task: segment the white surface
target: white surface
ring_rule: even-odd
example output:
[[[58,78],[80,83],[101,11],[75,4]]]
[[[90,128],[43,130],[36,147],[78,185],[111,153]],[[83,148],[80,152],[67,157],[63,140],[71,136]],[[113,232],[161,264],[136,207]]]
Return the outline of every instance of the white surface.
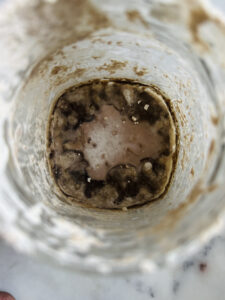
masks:
[[[55,267],[51,267],[35,261],[31,258],[17,253],[9,247],[2,241],[0,241],[0,289],[12,293],[17,300],[94,300],[112,300],[116,299],[129,300],[145,299],[168,300],[184,300],[188,299],[197,300],[224,300],[225,290],[224,278],[225,272],[225,234],[213,239],[203,248],[201,252],[190,260],[184,262],[175,269],[171,270],[163,269],[156,272],[150,275],[135,275],[118,277],[99,277],[95,278],[91,275],[78,274],[70,271],[66,271]],[[201,264],[206,264],[204,271],[201,271]]]

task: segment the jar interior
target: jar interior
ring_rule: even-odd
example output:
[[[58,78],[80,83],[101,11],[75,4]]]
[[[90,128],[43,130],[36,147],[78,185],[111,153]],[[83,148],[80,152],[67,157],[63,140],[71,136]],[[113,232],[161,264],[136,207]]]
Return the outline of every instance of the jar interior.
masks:
[[[186,245],[192,240],[202,235],[214,221],[218,211],[223,208],[225,191],[222,182],[225,168],[224,153],[221,145],[223,132],[217,96],[213,84],[200,59],[184,44],[180,42],[163,27],[152,22],[148,35],[135,32],[120,31],[116,29],[98,29],[92,35],[53,49],[51,53],[45,52],[35,60],[28,70],[15,96],[11,110],[11,114],[7,121],[6,137],[10,152],[6,173],[12,189],[17,192],[10,195],[9,209],[18,211],[14,222],[20,235],[33,251],[65,265],[89,270],[108,271],[130,270],[147,267],[147,260],[158,261],[166,258],[165,254]],[[95,80],[123,80],[153,87],[167,99],[176,125],[176,161],[169,188],[163,196],[142,206],[123,210],[111,210],[86,207],[76,203],[72,205],[64,202],[49,171],[47,156],[47,137],[49,116],[56,100],[68,89]]]

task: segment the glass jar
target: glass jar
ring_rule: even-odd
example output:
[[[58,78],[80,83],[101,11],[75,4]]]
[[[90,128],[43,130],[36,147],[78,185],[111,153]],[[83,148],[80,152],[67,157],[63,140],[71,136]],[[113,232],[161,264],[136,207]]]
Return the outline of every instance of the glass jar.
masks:
[[[222,36],[225,27],[222,17],[199,0],[191,5],[189,1],[103,1],[18,1],[4,1],[0,7],[0,46],[3,51],[0,63],[1,85],[1,111],[0,136],[1,140],[0,229],[2,236],[18,249],[46,260],[78,270],[102,272],[123,272],[145,270],[150,271],[161,264],[176,263],[184,255],[190,254],[220,229],[223,224],[225,201],[224,173],[225,168],[224,141],[224,55],[222,50],[225,40]],[[60,196],[49,173],[46,155],[46,138],[49,114],[55,100],[69,87],[94,80],[104,78],[130,80],[157,88],[169,102],[176,122],[177,140],[177,161],[169,189],[164,197],[143,206],[125,211],[86,208],[77,204],[72,206],[61,201]]]

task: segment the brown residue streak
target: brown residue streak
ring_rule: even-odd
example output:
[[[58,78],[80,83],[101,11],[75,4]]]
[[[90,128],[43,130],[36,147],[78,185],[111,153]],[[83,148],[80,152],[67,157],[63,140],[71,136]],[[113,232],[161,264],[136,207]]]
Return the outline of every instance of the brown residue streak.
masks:
[[[205,22],[209,22],[213,23],[224,33],[225,33],[225,29],[224,22],[218,17],[214,15],[210,14],[208,14],[206,10],[201,3],[197,3],[198,1],[197,2],[192,0],[187,0],[187,2],[190,8],[189,15],[189,20],[188,24],[191,32],[192,33],[193,41],[197,43],[202,46],[203,50],[209,50],[209,45],[199,37],[198,31],[198,27],[205,23]]]
[[[105,13],[104,13],[100,11],[95,7],[91,5],[90,1],[78,1],[81,2],[86,2],[87,7],[88,11],[90,18],[89,16],[90,20],[89,23],[94,25],[95,28],[102,28],[104,25],[105,29],[106,27],[111,25],[111,24]]]
[[[193,41],[201,45],[204,49],[204,50],[208,50],[208,45],[203,41],[201,39],[198,32],[199,26],[200,26],[209,20],[209,16],[208,14],[203,7],[198,6],[194,8],[193,8],[190,10],[189,25],[190,30],[192,34]]]
[[[184,127],[184,122],[181,118],[180,122],[182,127]]]
[[[79,77],[83,75],[86,70],[85,68],[77,68],[75,71],[70,73],[65,76],[57,76],[60,78],[57,78],[57,81],[54,81],[54,85],[57,85],[55,84],[59,85],[64,83],[70,79],[72,77]]]
[[[184,149],[183,156],[181,162],[181,166],[183,170],[185,169],[185,165],[186,155],[186,153]]]
[[[214,116],[211,116],[211,120],[214,125],[217,126],[219,122],[219,118]]]
[[[217,185],[219,184],[214,184],[210,185],[207,189],[207,192],[211,193],[212,192],[216,190],[216,188],[217,190],[219,186]]]
[[[113,60],[112,58],[111,63],[107,64],[108,63],[104,63],[103,66],[98,67],[97,69],[100,71],[104,70],[108,71],[112,74],[114,74],[118,69],[122,69],[126,67],[127,63],[128,62],[123,62],[115,60]]]
[[[138,21],[143,25],[146,27],[149,27],[148,23],[143,17],[140,13],[139,11],[135,10],[130,10],[126,12],[127,17],[129,21],[134,22]]]
[[[193,177],[195,173],[193,167],[191,170],[191,174]]]
[[[104,43],[105,43],[105,40],[100,38],[96,38],[92,40],[92,42],[93,44],[97,42]]]
[[[201,272],[205,272],[207,268],[207,264],[205,263],[200,263],[199,265],[199,269]]]
[[[153,229],[158,232],[167,229],[167,228],[172,229],[180,219],[181,217],[185,215],[186,211],[189,207],[192,204],[196,202],[199,198],[199,197],[204,195],[205,194],[210,193],[214,191],[218,188],[218,185],[214,184],[204,188],[202,184],[201,180],[199,180],[192,190],[188,196],[186,201],[182,203],[180,203],[178,207],[170,211],[166,217],[162,220],[160,224],[159,224]]]
[[[179,103],[180,104],[182,104],[182,101],[181,100],[177,100],[177,103],[175,103],[175,110],[178,115],[180,115],[180,124],[183,128],[185,125],[186,122],[187,124],[187,119],[184,113],[181,111]]]
[[[145,68],[141,68],[139,69],[136,65],[133,69],[136,74],[136,75],[141,76],[143,76],[148,73],[147,69]]]
[[[49,53],[53,52],[56,48],[73,43],[84,38],[91,35],[94,31],[103,27],[105,28],[109,27],[111,23],[107,16],[90,3],[90,1],[85,0],[81,1],[75,0],[73,1],[67,1],[66,6],[63,1],[57,1],[53,3],[38,2],[35,6],[28,6],[25,8],[17,9],[17,16],[21,17],[27,35],[30,35],[32,40],[37,40],[40,45],[46,48]],[[48,68],[47,62],[55,58],[51,53],[48,57],[44,57],[33,69],[30,75],[31,77],[37,74],[43,74]],[[76,26],[85,21],[85,24],[89,25],[87,30],[83,31],[80,30],[80,26]],[[46,43],[46,34],[51,31],[51,39],[49,39],[49,43]],[[64,56],[63,52],[60,50],[54,54]],[[31,18],[33,22],[30,22]],[[77,46],[73,46],[74,49]]]
[[[63,71],[67,71],[68,68],[65,66],[56,66],[52,69],[51,73],[52,75],[56,75],[60,72]]]
[[[168,228],[168,229],[172,229],[176,224],[180,218],[184,215],[188,207],[193,203],[203,194],[204,190],[202,187],[200,180],[194,187],[192,191],[190,193],[186,201],[184,202],[179,204],[178,207],[170,211],[166,217],[162,220],[160,224],[159,224],[155,227],[155,231],[160,232],[158,231],[162,231]]]
[[[209,155],[210,157],[213,153],[215,149],[215,140],[212,140],[211,144],[210,145],[209,151]]]
[[[68,75],[78,76],[76,77],[78,77],[83,75],[86,70],[85,68],[77,68],[75,71]]]
[[[55,53],[55,55],[59,55],[60,56],[65,57],[65,54],[63,50],[62,49],[58,49]]]
[[[51,54],[47,56],[42,59],[35,65],[30,74],[30,78],[31,78],[38,74],[43,74],[47,69],[48,65],[48,61],[49,62],[53,60],[53,58],[52,54]]]
[[[47,3],[47,1],[39,1],[31,6],[23,6],[17,8],[16,12],[18,19],[21,19],[25,33],[30,36],[31,40],[37,41],[42,46],[49,52],[51,52],[55,49],[72,43],[88,36],[96,30],[111,26],[111,22],[105,13],[104,13],[89,1],[87,0],[79,1],[81,0],[74,0],[72,1],[56,1],[53,3]],[[85,24],[85,29],[81,30],[80,24]],[[49,38],[47,44],[46,41],[47,37]],[[51,34],[49,37],[49,31]]]
[[[107,38],[107,35],[102,34],[101,37],[95,37],[94,40],[93,38],[91,42],[94,44],[100,42],[98,43],[103,43],[108,45],[112,45],[113,42],[109,40],[110,41],[107,41],[103,38],[106,36]]]
[[[159,20],[161,20],[164,22],[173,22],[180,21],[181,17],[181,9],[179,3],[179,2],[177,3],[173,3],[158,5],[153,5],[153,6],[150,11],[150,15],[154,17]]]

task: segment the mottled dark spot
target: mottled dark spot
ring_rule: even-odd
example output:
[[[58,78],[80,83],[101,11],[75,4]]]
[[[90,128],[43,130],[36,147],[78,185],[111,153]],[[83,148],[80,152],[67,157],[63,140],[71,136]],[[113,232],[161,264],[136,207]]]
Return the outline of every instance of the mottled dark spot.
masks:
[[[168,149],[165,149],[162,153],[161,151],[161,155],[168,156],[170,155],[170,149],[166,148]]]
[[[187,270],[193,266],[194,266],[194,262],[192,261],[185,261],[183,264],[182,268],[185,272]]]
[[[74,170],[70,171],[70,174],[73,178],[76,183],[78,183],[78,184],[83,182],[86,181],[87,177],[88,176],[84,173],[80,171],[77,171]]]
[[[153,124],[159,119],[161,114],[163,114],[163,110],[160,105],[158,105],[153,97],[146,92],[141,92],[139,96],[140,100],[141,98],[142,100],[141,104],[136,103],[132,105],[129,111],[129,114],[131,118],[134,113],[138,114],[140,119],[148,121],[151,125],[155,125]],[[145,105],[147,104],[149,105],[149,109],[147,110],[145,110]]]
[[[162,136],[163,139],[165,144],[168,144],[169,147],[170,141],[170,137],[168,133],[162,128],[158,130],[158,134]]]
[[[165,171],[165,165],[163,165],[159,163],[156,161],[154,161],[153,165],[153,169],[152,167],[153,171],[157,174],[155,175],[158,175],[163,172]]]
[[[54,176],[56,179],[60,179],[59,178],[61,174],[61,170],[59,166],[55,165],[54,164],[53,171]]]
[[[155,298],[155,294],[152,288],[151,287],[148,289],[148,293],[151,298]]]
[[[85,188],[85,195],[87,198],[91,198],[94,192],[95,192],[103,187],[104,187],[105,183],[104,181],[91,180],[91,182],[87,182]]]
[[[79,121],[82,122],[90,122],[94,119],[94,115],[87,112],[87,110],[85,106],[79,103],[72,103],[71,106],[72,106],[74,111],[78,114]]]
[[[127,197],[134,197],[138,194],[139,190],[139,186],[138,182],[135,182],[131,180],[132,181],[128,182],[124,190],[124,195]]]
[[[49,155],[49,158],[52,159],[54,157],[55,153],[54,151],[51,151]]]
[[[76,130],[77,130],[81,123],[81,122],[78,121],[77,124],[73,125],[71,128],[71,129]]]
[[[63,131],[67,131],[73,128],[72,127],[72,126],[67,122],[63,127]]]
[[[134,197],[138,194],[140,187],[140,185],[138,181],[138,178],[135,167],[128,165],[118,165],[110,170],[107,175],[107,181],[108,183],[116,188],[119,194],[119,197],[115,200],[115,204],[119,204],[123,201],[125,197]]]
[[[180,282],[176,280],[173,282],[173,293],[176,294],[180,287]]]
[[[136,286],[136,290],[139,292],[143,293],[145,289],[144,290],[144,286],[142,281],[138,280],[135,285]]]
[[[71,104],[63,100],[62,102],[61,100],[59,107],[61,111],[64,115],[66,117],[68,117],[71,113],[73,110],[73,108]]]
[[[199,269],[201,272],[205,272],[207,268],[207,264],[205,263],[200,263],[199,265]]]
[[[122,203],[124,199],[124,194],[121,192],[117,198],[112,202],[117,205],[118,205]]]

